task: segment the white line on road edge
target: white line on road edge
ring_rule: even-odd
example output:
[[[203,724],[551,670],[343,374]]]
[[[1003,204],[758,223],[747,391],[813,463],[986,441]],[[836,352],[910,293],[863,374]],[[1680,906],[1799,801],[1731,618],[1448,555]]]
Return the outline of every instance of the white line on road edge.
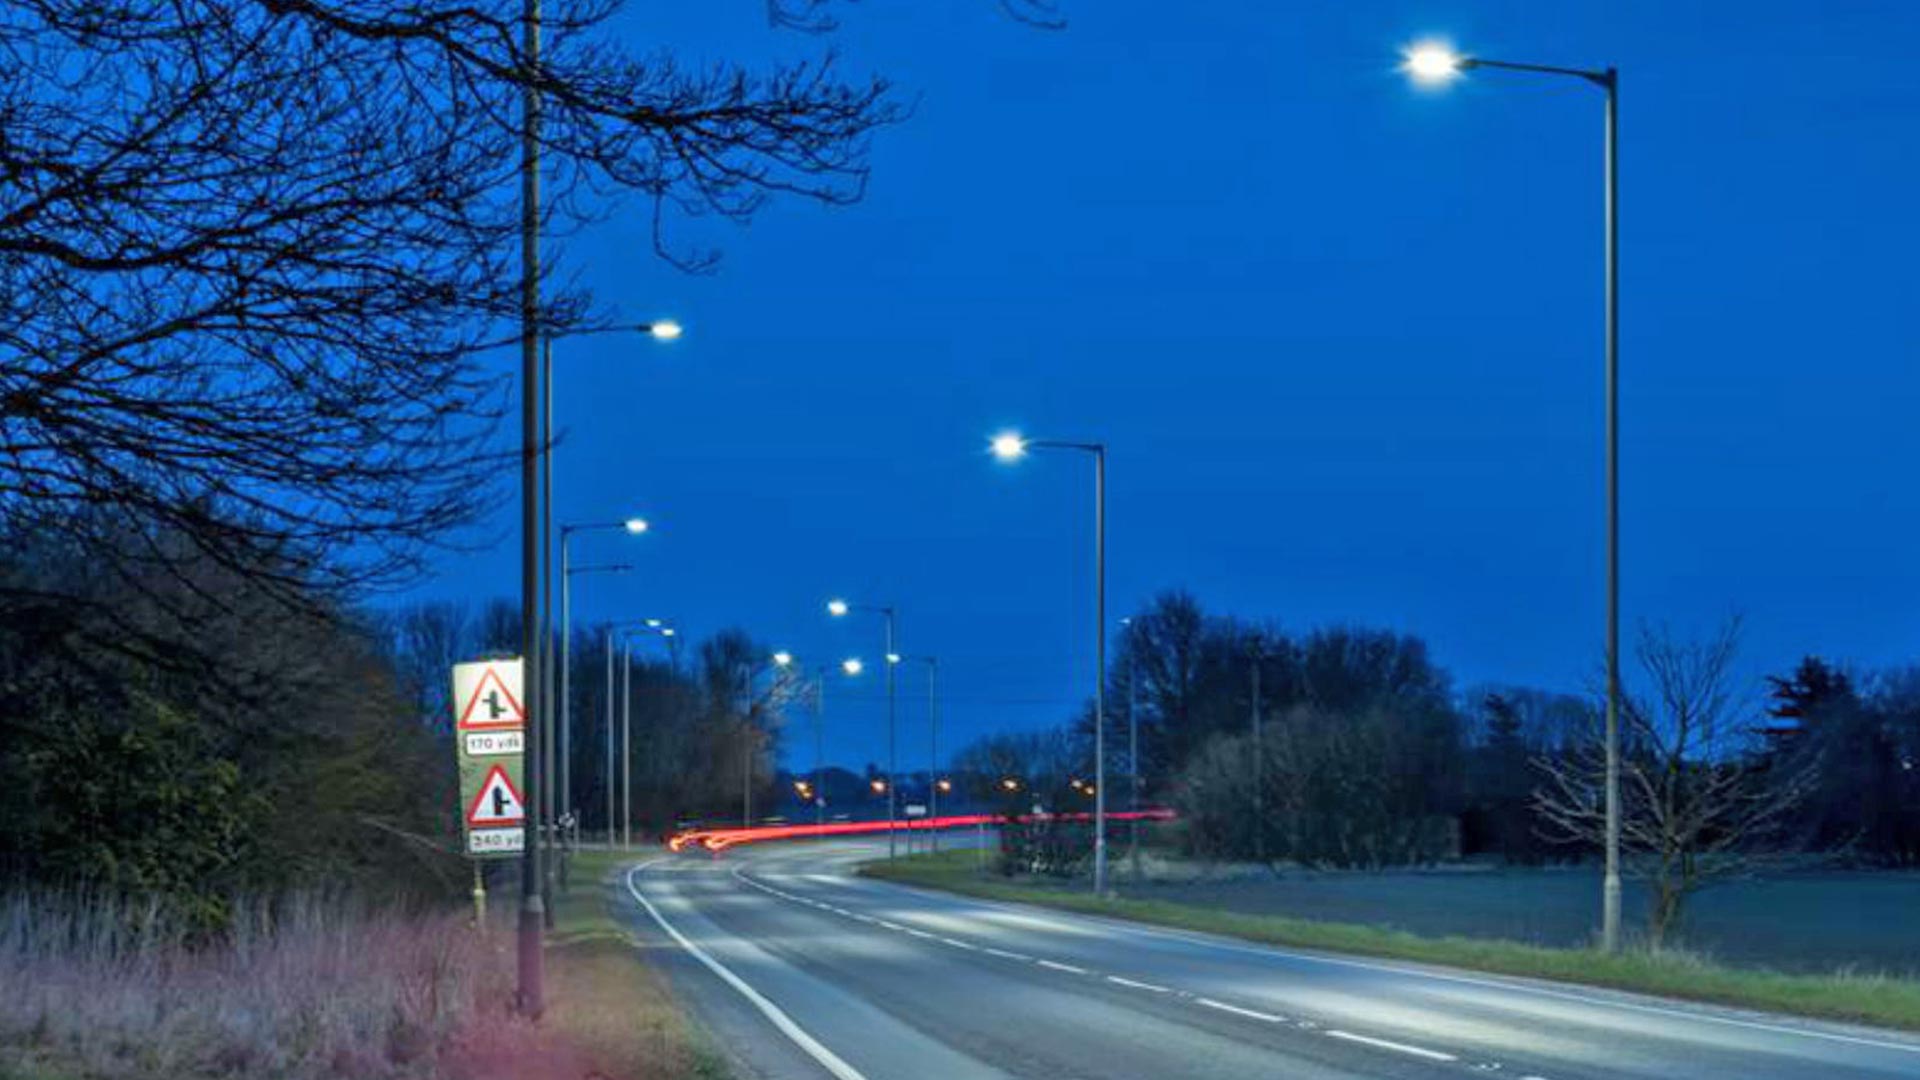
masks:
[[[1107,981],[1119,985],[1159,993],[1168,993],[1172,992],[1170,988],[1150,983],[1133,980],[1118,976],[1110,975],[1105,977]]]
[[[1247,1018],[1276,1023],[1284,1022],[1285,1018],[1281,1016],[1260,1012],[1204,997],[1194,999],[1198,1004],[1209,1008]]]
[[[1384,1049],[1391,1050],[1436,1061],[1452,1062],[1459,1060],[1453,1055],[1420,1047],[1362,1035],[1355,1034],[1335,1029],[1328,1029],[1323,1033],[1330,1037]]]
[[[1026,962],[1032,961],[1033,957],[1020,953],[992,947],[983,947],[984,952],[1007,959]]]
[[[749,1001],[791,1041],[839,1080],[867,1080],[863,1075],[805,1031],[784,1012],[730,970],[695,945],[662,916],[658,910],[640,892],[634,882],[635,875],[659,860],[651,860],[629,871],[626,880],[628,891],[662,929],[690,954]]]
[[[1082,975],[1089,974],[1086,969],[1050,960],[1041,959],[1036,961],[1039,966],[1066,973]]]

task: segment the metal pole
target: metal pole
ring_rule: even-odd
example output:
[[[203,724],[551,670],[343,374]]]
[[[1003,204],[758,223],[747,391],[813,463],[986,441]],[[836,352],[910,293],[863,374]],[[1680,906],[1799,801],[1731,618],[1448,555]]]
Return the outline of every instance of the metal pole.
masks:
[[[537,676],[541,633],[538,584],[538,491],[539,411],[540,235],[539,136],[540,98],[530,69],[523,94],[522,175],[522,402],[521,525],[521,598],[523,671],[530,670]],[[538,793],[532,790],[538,783],[541,751],[538,725],[543,720],[535,694],[525,694],[535,714],[527,717],[526,816],[517,947],[518,1003],[522,1012],[536,1018],[544,1012],[542,929],[545,907],[540,888],[543,878]],[[540,0],[523,0],[523,44],[528,64],[537,70],[540,46]]]
[[[606,692],[604,713],[606,730],[605,775],[605,794],[607,811],[605,825],[607,847],[610,851],[614,848],[615,825],[615,788],[614,765],[615,757],[614,722],[614,633],[610,626],[606,633]]]
[[[1131,621],[1127,619],[1128,679],[1128,715],[1131,794],[1130,808],[1136,815],[1130,823],[1129,859],[1131,879],[1137,886],[1141,879],[1141,862],[1139,844],[1139,818],[1141,785],[1137,717],[1137,639],[1133,633]]]
[[[544,845],[546,849],[542,884],[545,928],[553,929],[555,916],[554,896],[556,867],[561,857],[558,853],[558,810],[555,760],[565,751],[556,738],[554,675],[554,628],[552,622],[552,486],[553,412],[552,335],[542,334],[542,398],[543,416],[541,440],[541,603],[542,651],[538,672],[542,704],[539,710],[543,725],[541,795]]]
[[[1106,547],[1106,453],[1104,445],[1095,445],[1096,479],[1095,490],[1096,542],[1096,667],[1095,690],[1095,784],[1094,889],[1097,896],[1105,896],[1107,892],[1106,806],[1104,697],[1106,624],[1106,576],[1105,569]]]
[[[827,668],[823,665],[817,669],[816,698],[814,725],[815,743],[815,757],[813,790],[816,814],[816,825],[824,824],[823,749],[824,709],[826,677]]]
[[[621,808],[623,848],[631,851],[631,707],[631,650],[623,641],[622,650],[623,684],[622,693],[621,776]]]
[[[1606,419],[1607,623],[1606,801],[1605,874],[1603,885],[1603,949],[1609,953],[1618,950],[1621,906],[1620,853],[1621,812],[1619,786],[1620,758],[1619,712],[1620,690],[1618,593],[1619,589],[1618,512],[1618,155],[1618,70],[1610,67],[1605,71],[1605,205],[1606,347],[1605,370]]]
[[[752,823],[753,733],[752,717],[753,703],[753,670],[750,662],[744,669],[745,697],[743,708],[742,739],[743,795],[742,828],[750,828]]]
[[[895,621],[894,610],[890,607],[884,610],[886,622],[885,662],[887,677],[886,685],[888,729],[888,776],[887,780],[889,860],[896,856],[897,758],[895,691]]]
[[[569,538],[564,526],[561,531],[561,568],[560,677],[559,803],[564,814],[575,813],[571,789],[571,635]],[[567,864],[563,861],[561,871],[561,885],[563,890],[568,887]]]
[[[939,720],[937,685],[938,658],[928,658],[929,674],[928,680],[930,739],[929,808],[929,820],[937,819],[939,815],[939,785],[940,763],[938,744]],[[938,829],[933,827],[929,832],[928,848],[932,852],[937,852]]]
[[[1263,654],[1261,643],[1256,636],[1251,651],[1251,726],[1254,749],[1254,777],[1253,804],[1254,844],[1256,861],[1265,865],[1264,764],[1261,689],[1261,673]]]

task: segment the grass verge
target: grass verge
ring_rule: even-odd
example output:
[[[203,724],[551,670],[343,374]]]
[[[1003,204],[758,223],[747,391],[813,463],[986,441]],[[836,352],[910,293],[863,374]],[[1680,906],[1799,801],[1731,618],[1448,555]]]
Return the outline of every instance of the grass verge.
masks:
[[[691,1021],[662,976],[639,953],[630,934],[608,912],[602,883],[619,863],[611,853],[585,852],[574,855],[570,891],[556,896],[555,927],[548,940],[549,1007],[545,1026],[558,1038],[588,1054],[605,1073],[626,1080],[694,1078],[698,1080],[726,1080],[733,1074],[701,1030]]]
[[[1725,967],[1688,954],[1635,951],[1610,955],[1589,949],[1554,948],[1493,939],[1421,936],[1373,926],[1229,912],[1170,901],[1125,898],[1103,899],[1059,886],[982,874],[975,851],[952,851],[867,864],[859,873],[872,878],[991,899],[1024,903],[1284,946],[1413,961],[1798,1015],[1920,1031],[1920,981],[1844,971],[1826,975],[1789,974],[1760,969]]]

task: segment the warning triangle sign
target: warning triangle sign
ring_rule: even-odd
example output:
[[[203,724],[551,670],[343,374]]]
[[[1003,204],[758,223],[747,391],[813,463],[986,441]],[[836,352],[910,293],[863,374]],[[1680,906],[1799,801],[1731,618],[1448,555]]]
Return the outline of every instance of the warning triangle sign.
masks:
[[[510,690],[496,667],[490,664],[486,667],[463,706],[458,721],[459,730],[482,730],[523,727],[525,722],[525,713],[514,692]]]
[[[477,827],[502,827],[523,825],[525,820],[524,801],[502,765],[494,765],[488,772],[467,812],[467,823]]]

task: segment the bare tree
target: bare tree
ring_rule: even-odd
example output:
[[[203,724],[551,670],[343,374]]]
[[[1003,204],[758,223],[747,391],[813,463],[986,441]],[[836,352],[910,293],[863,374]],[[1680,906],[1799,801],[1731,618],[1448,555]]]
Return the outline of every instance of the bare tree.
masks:
[[[683,66],[664,53],[625,56],[601,32],[618,0],[548,0],[539,62],[522,50],[521,0],[185,0],[165,5],[19,0],[0,7],[0,526],[56,533],[122,568],[135,557],[162,568],[203,557],[299,596],[402,579],[486,500],[502,386],[475,366],[473,354],[510,338],[519,281],[515,184],[524,91],[539,91],[548,235],[597,211],[597,195],[630,191],[652,201],[657,251],[684,267],[711,267],[715,253],[668,239],[671,220],[703,214],[744,221],[777,193],[840,204],[863,194],[870,134],[903,115],[882,78],[842,77],[832,56],[759,70]],[[550,284],[541,318],[556,331],[596,319],[588,297]],[[769,0],[773,23],[819,30],[830,26],[826,0]],[[1051,17],[1047,0],[1002,0],[1011,12],[1035,22]]]
[[[1808,774],[1758,768],[1749,751],[1759,711],[1731,685],[1740,629],[1736,618],[1702,642],[1677,642],[1666,629],[1643,628],[1635,653],[1645,686],[1628,690],[1624,702],[1621,766],[1621,840],[1623,852],[1649,882],[1652,893],[1647,926],[1649,944],[1658,949],[1681,919],[1687,899],[1716,880],[1751,872],[1768,851],[1783,818],[1805,794]],[[1536,760],[1545,781],[1534,797],[1552,839],[1598,846],[1604,838],[1605,749],[1597,728],[1564,755]]]

